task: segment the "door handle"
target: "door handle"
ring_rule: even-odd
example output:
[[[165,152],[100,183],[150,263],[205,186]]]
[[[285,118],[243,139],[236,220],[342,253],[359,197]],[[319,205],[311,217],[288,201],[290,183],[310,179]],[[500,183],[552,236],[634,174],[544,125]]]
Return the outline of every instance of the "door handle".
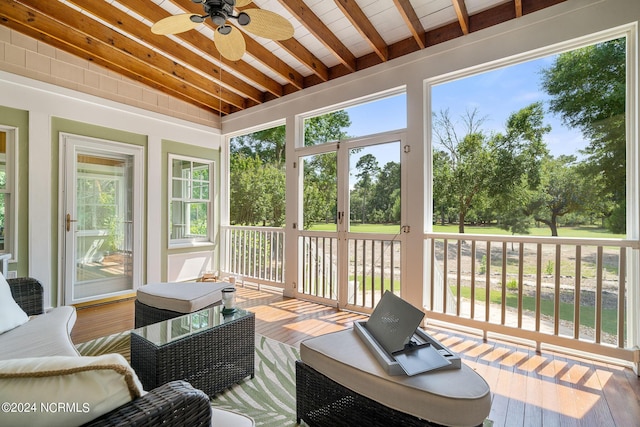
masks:
[[[71,222],[77,222],[77,220],[71,219],[71,216],[68,212],[66,215],[66,230],[67,232],[70,231],[71,226]]]

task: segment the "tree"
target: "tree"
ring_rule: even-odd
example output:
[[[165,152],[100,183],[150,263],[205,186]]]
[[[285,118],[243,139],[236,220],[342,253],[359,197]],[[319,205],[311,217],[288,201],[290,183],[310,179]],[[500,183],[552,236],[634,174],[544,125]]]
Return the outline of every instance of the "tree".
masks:
[[[373,210],[380,213],[380,222],[385,223],[397,223],[400,219],[400,198],[401,176],[401,166],[399,162],[387,162],[378,173],[372,193],[370,202]]]
[[[450,188],[452,181],[452,171],[450,158],[444,150],[440,150],[433,148],[433,154],[432,169],[433,173],[432,184],[434,218],[440,218],[441,225],[445,226],[445,221],[449,216],[449,212],[454,208],[455,200],[455,195]]]
[[[230,184],[230,219],[232,224],[263,225],[280,226],[284,223],[285,201],[285,158],[286,130],[284,125],[233,138],[230,144],[230,167],[231,171]],[[305,204],[305,224],[329,219],[335,211],[336,190],[335,185],[336,173],[335,152],[324,156],[312,156],[305,164],[305,189],[311,193],[304,196]],[[305,120],[305,146],[344,138],[346,134],[343,129],[350,125],[348,114],[343,110]]]
[[[344,130],[349,127],[351,123],[347,112],[343,110],[339,110],[334,112],[306,119],[304,126],[304,145],[308,146],[321,144],[332,141],[338,141],[348,136]]]
[[[335,151],[319,155],[309,156],[304,162],[304,187],[303,192],[304,209],[303,213],[304,221],[304,227],[307,228],[315,222],[335,220],[337,207],[337,157]],[[348,136],[343,129],[351,125],[347,111],[341,110],[320,116],[313,117],[305,120],[304,135],[304,142],[305,146],[321,144],[332,141],[338,141]]]
[[[589,206],[589,199],[591,192],[575,164],[576,156],[558,156],[557,158],[547,157],[544,161],[542,167],[542,181],[537,191],[533,193],[528,205],[525,209],[525,213],[532,216],[535,220],[547,225],[550,229],[552,236],[558,236],[558,219],[570,213],[584,209]]]
[[[469,111],[462,118],[463,136],[459,136],[456,124],[450,117],[448,110],[446,110],[434,115],[434,135],[437,141],[444,149],[449,158],[450,176],[448,187],[456,199],[456,206],[458,213],[458,225],[459,233],[464,233],[465,219],[475,198],[485,194],[493,177],[491,154],[486,136],[479,129],[485,119],[477,117],[477,110]]]
[[[263,163],[282,164],[285,158],[285,140],[286,142],[285,126],[283,125],[232,138],[230,142],[231,146],[230,150],[232,154],[242,154],[246,157],[253,157],[257,156]]]
[[[625,200],[626,176],[626,143],[625,120],[626,88],[626,42],[624,37],[578,49],[558,55],[553,64],[542,72],[542,87],[551,97],[550,110],[559,114],[568,126],[579,129],[589,142],[583,153],[587,155],[582,172],[593,179],[602,176],[603,184],[601,198],[612,197],[616,205],[608,215],[623,205]],[[625,226],[622,220],[622,230],[618,219],[616,232],[624,232]]]
[[[356,164],[356,168],[359,172],[355,176],[359,179],[355,184],[356,189],[360,190],[361,200],[361,219],[363,225],[367,222],[366,218],[367,206],[369,192],[375,182],[376,176],[379,170],[379,167],[375,156],[371,154],[366,154],[359,158]]]
[[[500,211],[506,206],[511,205],[521,196],[520,187],[534,189],[540,181],[540,161],[547,152],[543,139],[544,134],[551,130],[543,124],[544,116],[541,103],[534,103],[510,115],[506,123],[505,132],[487,136],[480,129],[484,119],[478,117],[477,110],[469,111],[462,117],[464,136],[460,138],[456,125],[450,118],[447,110],[434,117],[434,133],[437,141],[444,150],[444,154],[434,155],[434,159],[448,164],[440,164],[434,174],[438,179],[447,180],[446,189],[456,200],[459,232],[464,234],[464,225],[469,214],[474,213],[478,220],[487,220],[488,213],[494,209]],[[439,204],[444,199],[440,196]]]

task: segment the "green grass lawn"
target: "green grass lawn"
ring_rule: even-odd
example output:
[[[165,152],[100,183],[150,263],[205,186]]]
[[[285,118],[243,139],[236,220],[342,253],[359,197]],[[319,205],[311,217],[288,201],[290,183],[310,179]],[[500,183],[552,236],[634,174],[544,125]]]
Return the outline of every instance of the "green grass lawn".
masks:
[[[607,309],[602,309],[602,331],[609,334],[617,335],[617,310]],[[580,311],[580,324],[591,328],[595,328],[595,308],[588,306],[581,306]],[[573,304],[560,302],[559,309],[559,315],[561,320],[573,322],[574,318],[573,312],[574,308]],[[545,299],[541,299],[541,314],[547,316],[554,317],[554,301]],[[523,295],[522,301],[523,311],[535,312],[535,307],[536,301],[534,297]],[[383,284],[380,277],[376,277],[373,282],[373,289],[379,292],[383,285],[385,290],[390,290],[391,281],[386,277]],[[517,293],[513,292],[506,292],[506,306],[517,309],[518,305]],[[502,304],[502,295],[501,291],[495,290],[490,290],[490,303],[499,305]],[[476,290],[475,300],[478,302],[486,302],[486,294],[484,289],[480,288]],[[462,286],[461,289],[461,298],[471,299],[471,288]],[[371,277],[366,277],[366,288],[371,290]],[[394,289],[400,289],[400,281],[394,281]],[[456,294],[456,287],[452,285],[451,290],[454,295]],[[361,282],[363,278],[359,277],[357,281]],[[353,275],[348,279],[353,282]],[[358,286],[358,290],[362,290],[362,286]]]
[[[604,229],[593,226],[581,226],[577,227],[559,227],[559,237],[600,238],[624,238],[625,235],[611,233]],[[351,224],[350,231],[357,233],[368,233],[395,234],[399,233],[399,225],[379,224]],[[617,334],[617,310],[603,309],[602,314],[602,331],[609,334]],[[465,226],[465,234],[511,235],[512,234],[497,227],[485,226]],[[580,313],[580,323],[591,328],[595,326],[595,307],[582,306]],[[560,302],[559,315],[562,320],[573,322],[573,304]],[[367,290],[372,288],[376,290],[391,288],[388,277],[383,284],[380,277],[376,277],[372,285],[370,276],[365,279]],[[553,317],[554,311],[554,301],[542,299],[541,304],[541,314]],[[433,232],[457,233],[458,229],[456,225],[434,225]],[[523,310],[535,311],[535,298],[528,296],[523,296]],[[529,236],[550,236],[550,232],[547,227],[531,228]],[[312,231],[336,231],[336,224],[318,224],[311,227]],[[517,294],[509,291],[506,296],[506,303],[508,307],[517,308]],[[501,291],[490,291],[491,304],[501,304],[502,298]],[[461,287],[461,297],[470,298],[470,287]],[[575,267],[571,264],[566,267],[566,273],[562,267],[560,272],[571,276]],[[476,293],[476,301],[485,302],[485,294],[483,290]],[[524,274],[533,274],[537,272],[534,266],[526,266]],[[608,272],[617,275],[617,267],[605,266]],[[582,275],[589,275],[588,266],[584,266]],[[394,287],[400,287],[399,281],[394,282]],[[358,281],[362,282],[362,277],[358,277]],[[451,290],[455,293],[455,287]],[[359,290],[363,284],[360,283]],[[351,276],[349,280],[354,280]]]
[[[602,309],[602,331],[613,335],[617,334],[617,310],[607,309]],[[591,328],[595,328],[595,308],[588,306],[581,306],[580,311],[580,324]],[[573,312],[574,308],[573,304],[560,302],[559,309],[559,319],[574,322]],[[554,313],[554,301],[551,300],[541,299],[541,314],[553,317]],[[536,301],[534,297],[523,295],[522,304],[524,310],[535,312],[535,305]],[[513,292],[506,292],[506,304],[508,307],[517,308],[518,304],[517,293]],[[494,304],[502,304],[502,291],[490,290],[490,302]],[[479,302],[486,302],[486,294],[484,289],[476,289],[475,300]],[[471,299],[471,287],[461,287],[461,298]],[[456,287],[451,287],[453,294],[456,295]]]

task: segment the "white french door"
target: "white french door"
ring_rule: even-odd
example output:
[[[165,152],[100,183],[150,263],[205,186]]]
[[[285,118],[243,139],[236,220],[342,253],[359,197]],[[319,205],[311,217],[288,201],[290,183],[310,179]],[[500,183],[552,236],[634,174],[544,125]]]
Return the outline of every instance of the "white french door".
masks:
[[[375,306],[386,289],[400,294],[403,271],[402,197],[406,185],[401,166],[404,153],[404,133],[387,133],[374,136],[299,149],[299,183],[300,217],[298,245],[298,278],[296,290],[297,296],[367,313]]]
[[[63,286],[64,304],[71,304],[106,298],[130,293],[141,284],[143,185],[143,147],[72,135],[62,134],[60,148],[63,192],[60,205],[61,249],[64,259],[60,282]]]

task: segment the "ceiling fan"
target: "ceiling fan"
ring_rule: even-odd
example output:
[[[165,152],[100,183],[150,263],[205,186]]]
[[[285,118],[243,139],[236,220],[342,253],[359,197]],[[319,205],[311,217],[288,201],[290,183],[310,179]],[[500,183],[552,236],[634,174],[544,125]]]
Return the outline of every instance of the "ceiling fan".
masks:
[[[230,25],[231,19],[235,20],[235,25],[239,25],[249,32],[258,36],[274,40],[284,40],[293,36],[294,30],[292,24],[283,17],[273,12],[261,9],[247,9],[234,16],[234,8],[248,5],[253,0],[191,0],[195,3],[202,4],[204,9],[204,14],[200,15],[188,13],[171,16],[160,20],[151,27],[151,31],[155,34],[163,35],[176,34],[193,29],[210,18],[216,27],[214,38],[215,45],[222,56],[231,61],[237,61],[243,56],[246,50],[246,45],[243,35],[234,25]]]

